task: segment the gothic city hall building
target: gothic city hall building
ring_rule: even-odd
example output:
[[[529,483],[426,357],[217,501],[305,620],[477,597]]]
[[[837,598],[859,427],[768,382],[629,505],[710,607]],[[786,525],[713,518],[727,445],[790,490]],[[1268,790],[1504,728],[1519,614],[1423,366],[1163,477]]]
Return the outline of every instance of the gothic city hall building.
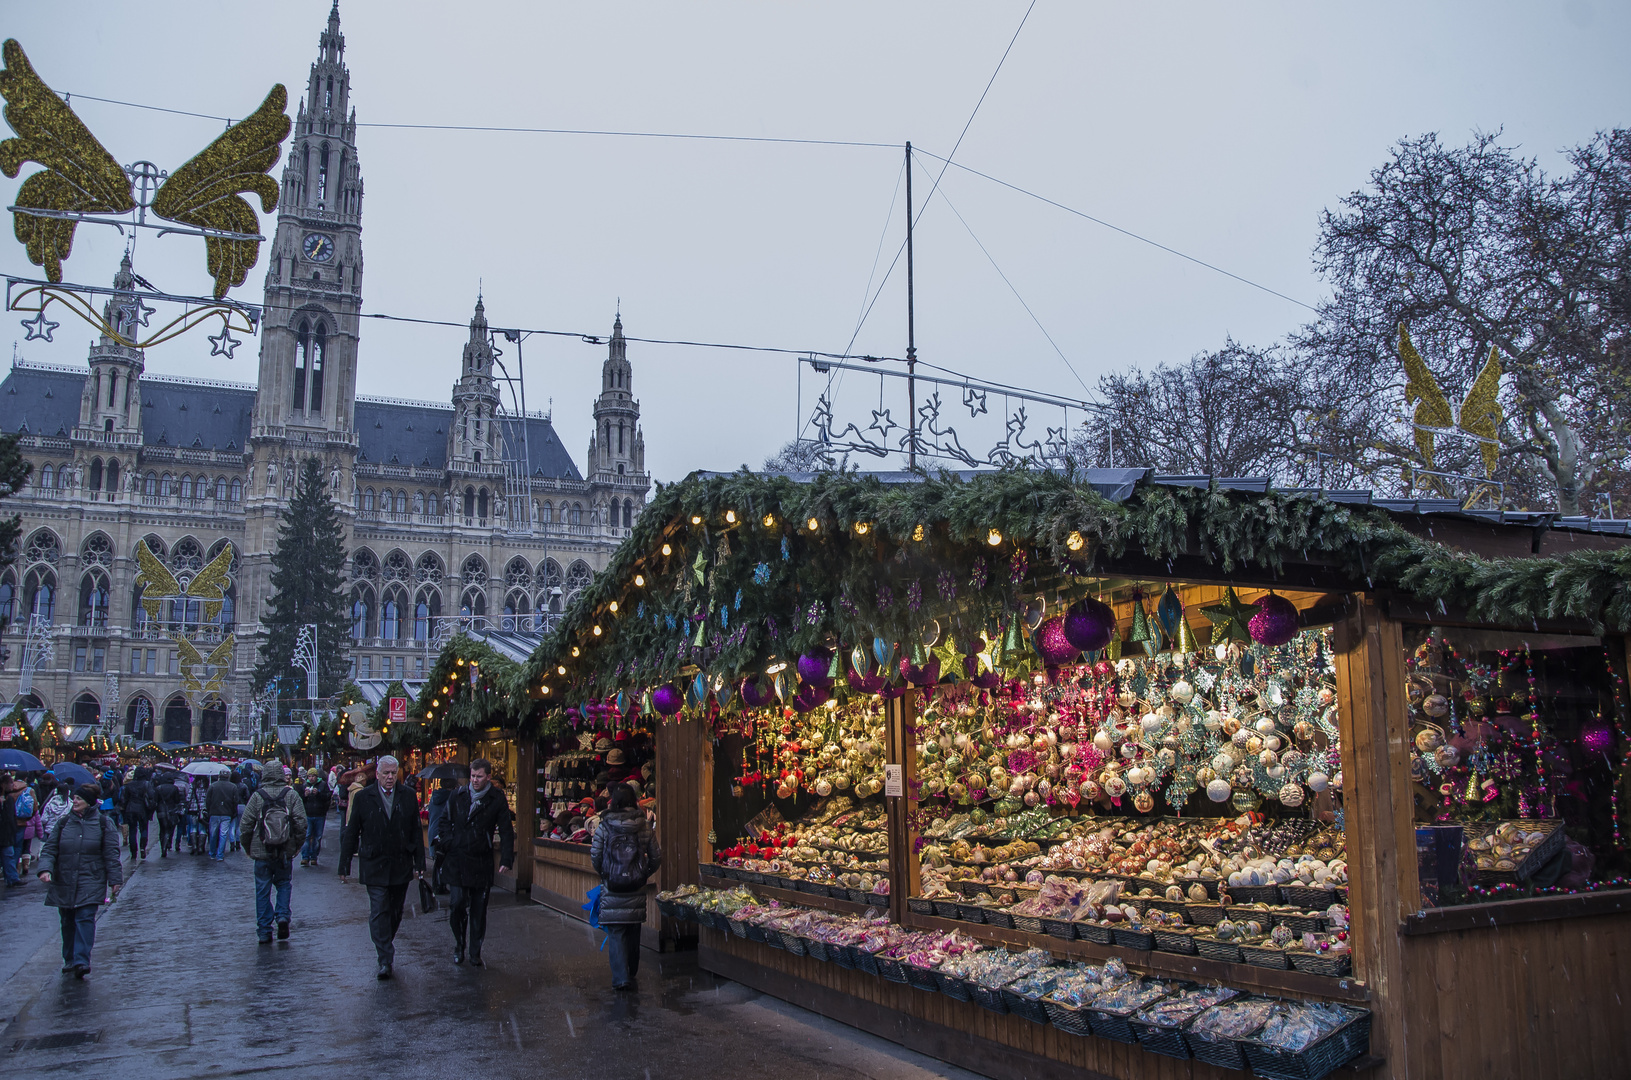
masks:
[[[244,737],[256,726],[253,681],[279,523],[305,461],[317,459],[346,526],[352,669],[357,679],[412,679],[433,664],[436,649],[462,617],[476,627],[541,630],[601,568],[642,511],[650,484],[621,320],[613,324],[585,467],[581,472],[544,414],[521,416],[503,406],[486,312],[478,297],[462,354],[446,358],[455,380],[447,403],[359,396],[363,186],[338,11],[330,13],[287,146],[275,229],[266,256],[258,377],[253,384],[169,377],[147,371],[145,354],[105,336],[90,348],[86,367],[49,365],[17,359],[0,386],[0,428],[17,435],[33,474],[0,508],[24,524],[15,561],[0,574],[0,614],[7,618],[0,698],[159,743]],[[230,583],[218,608],[186,597],[188,582],[230,549]],[[140,602],[154,575],[137,564],[143,544],[179,587],[158,604]],[[104,316],[117,330],[130,313],[110,301]],[[135,280],[127,258],[114,288],[131,289]]]

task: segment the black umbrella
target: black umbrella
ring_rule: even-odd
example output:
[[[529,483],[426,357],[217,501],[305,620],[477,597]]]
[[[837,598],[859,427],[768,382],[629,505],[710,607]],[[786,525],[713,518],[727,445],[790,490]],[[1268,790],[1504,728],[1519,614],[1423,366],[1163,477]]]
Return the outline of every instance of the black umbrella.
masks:
[[[428,780],[451,779],[468,779],[469,771],[468,766],[458,763],[440,763],[421,770],[417,775],[422,779]]]

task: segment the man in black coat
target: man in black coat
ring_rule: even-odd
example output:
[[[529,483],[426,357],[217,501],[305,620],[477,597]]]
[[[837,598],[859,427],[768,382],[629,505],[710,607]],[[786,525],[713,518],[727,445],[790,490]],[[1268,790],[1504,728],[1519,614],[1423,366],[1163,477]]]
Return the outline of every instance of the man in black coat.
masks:
[[[151,770],[144,767],[136,770],[133,779],[124,785],[120,794],[120,805],[127,828],[131,859],[141,858],[145,860],[149,834],[150,819],[157,808],[157,792],[150,778]]]
[[[179,853],[181,835],[178,829],[183,820],[183,794],[176,785],[171,774],[166,774],[156,786],[156,811],[159,823],[161,850],[161,858],[167,857],[167,852],[173,848]]]
[[[396,758],[386,755],[376,761],[376,784],[354,795],[342,833],[339,872],[342,883],[348,879],[353,858],[361,855],[359,881],[368,888],[370,904],[369,926],[379,965],[377,979],[390,979],[394,960],[394,937],[400,924],[409,883],[424,874],[425,856],[418,802],[412,792],[397,784],[400,766]]]
[[[508,873],[515,860],[515,837],[511,812],[503,792],[491,784],[491,762],[480,757],[470,763],[470,784],[449,796],[446,811],[438,818],[436,834],[431,837],[433,847],[444,860],[443,874],[451,890],[449,921],[455,940],[454,964],[463,964],[466,954],[466,932],[468,927],[469,960],[473,966],[482,966],[481,949],[485,934],[487,906],[494,877],[494,848],[492,839],[496,828],[500,841],[499,856],[500,872]]]

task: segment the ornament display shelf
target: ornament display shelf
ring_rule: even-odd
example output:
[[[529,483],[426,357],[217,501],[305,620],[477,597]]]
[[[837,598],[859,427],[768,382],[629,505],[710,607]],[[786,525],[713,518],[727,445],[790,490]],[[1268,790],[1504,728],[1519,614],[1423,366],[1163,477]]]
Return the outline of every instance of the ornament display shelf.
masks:
[[[1631,889],[1607,889],[1602,891],[1551,896],[1541,896],[1425,910],[1407,916],[1403,922],[1402,933],[1412,936],[1492,928],[1508,925],[1610,915],[1631,912]]]
[[[887,910],[889,897],[880,895],[878,904],[862,904],[825,896],[754,883],[749,883],[719,875],[710,864],[702,864],[699,868],[699,883],[705,887],[718,889],[737,887],[746,887],[759,896],[785,904],[814,908],[849,914],[863,914],[869,910]]]

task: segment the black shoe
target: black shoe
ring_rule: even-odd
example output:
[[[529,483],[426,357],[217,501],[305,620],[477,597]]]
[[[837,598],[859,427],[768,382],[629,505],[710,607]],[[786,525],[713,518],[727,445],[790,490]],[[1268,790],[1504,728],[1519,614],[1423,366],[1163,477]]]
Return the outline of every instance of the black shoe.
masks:
[[[375,976],[379,980],[386,980],[392,978],[392,965],[388,963],[381,963]]]
[[[62,966],[61,971],[64,974],[73,972],[75,970],[75,966],[71,963],[67,963]]]
[[[277,922],[277,938],[280,940],[287,940],[290,935],[290,922],[286,920]]]
[[[462,945],[456,945],[454,953],[453,962],[457,965],[462,965],[465,960],[465,952]]]
[[[472,948],[469,953],[469,962],[472,967],[483,967],[484,963],[479,949]]]
[[[636,984],[632,981],[627,983],[613,985],[613,990],[617,992],[636,992],[638,988]]]
[[[83,979],[91,970],[89,965],[79,964],[75,964],[72,969],[74,976],[78,979]]]
[[[144,860],[147,858],[147,849],[142,847],[140,854],[140,858]]]

